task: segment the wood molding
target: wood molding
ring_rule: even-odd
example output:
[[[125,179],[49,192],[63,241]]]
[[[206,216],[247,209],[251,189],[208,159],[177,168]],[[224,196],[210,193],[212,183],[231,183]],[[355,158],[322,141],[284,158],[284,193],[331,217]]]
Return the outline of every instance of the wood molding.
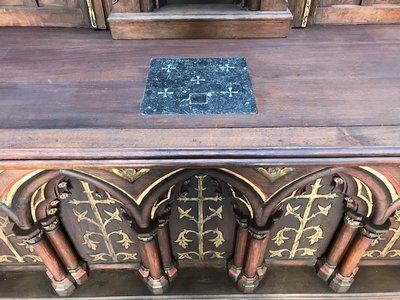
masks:
[[[28,26],[51,27],[85,27],[89,26],[85,22],[82,10],[78,8],[58,8],[60,7],[52,8],[46,7],[42,8],[34,7],[0,7],[0,26]]]
[[[400,23],[400,5],[392,5],[373,5],[371,6],[345,5],[326,7],[318,7],[314,19],[314,24],[374,24],[383,23],[387,24],[392,23]]]
[[[257,13],[240,10],[231,5],[216,5],[217,9],[203,8],[204,5],[194,6],[187,5],[179,6],[170,5],[162,8],[157,12],[152,12],[151,14],[135,13],[111,13],[108,19],[113,37],[115,39],[163,39],[206,38],[252,38],[275,37],[283,37],[287,36],[292,18],[290,11],[258,12]],[[233,7],[232,11],[229,7]]]

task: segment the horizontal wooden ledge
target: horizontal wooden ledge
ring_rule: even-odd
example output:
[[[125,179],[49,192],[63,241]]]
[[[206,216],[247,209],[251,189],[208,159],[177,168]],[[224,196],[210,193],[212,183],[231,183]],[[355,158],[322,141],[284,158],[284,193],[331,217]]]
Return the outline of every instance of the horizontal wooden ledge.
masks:
[[[168,9],[168,5],[164,8],[148,13],[111,13],[108,18],[113,39],[180,39],[239,38],[255,38],[286,37],[290,28],[290,24],[292,19],[292,14],[288,9],[281,11],[252,12],[245,10],[241,10],[232,5],[215,5],[215,9],[194,9],[189,5],[179,6],[175,9],[173,5]]]
[[[46,7],[25,7],[3,6],[0,9],[0,26],[25,26],[56,27],[89,27],[85,22],[82,10],[79,8]]]
[[[280,18],[285,19],[289,18],[290,20],[292,17],[291,11],[288,10],[284,11],[270,11],[266,12],[262,11],[252,12],[233,12],[229,14],[216,12],[206,12],[202,14],[186,12],[187,13],[173,13],[169,14],[163,13],[112,13],[108,18],[108,22],[125,21],[155,21],[196,20],[238,20],[242,19],[249,20],[256,20],[275,19]]]
[[[49,151],[55,149],[60,152],[72,153],[78,151],[99,152],[99,149],[110,149],[122,153],[127,150],[136,152],[145,151],[181,151],[188,150],[205,151],[210,150],[214,151],[235,150],[269,150],[278,151],[286,149],[306,149],[310,150],[324,149],[337,151],[345,153],[349,151],[354,154],[358,151],[369,151],[373,156],[383,151],[392,155],[399,155],[400,125],[396,126],[370,126],[348,127],[283,127],[261,128],[206,128],[184,129],[113,129],[91,128],[47,129],[0,129],[0,153],[29,150]]]
[[[370,127],[344,127],[264,128],[187,129],[146,129],[142,130],[126,129],[46,129],[0,130],[0,169],[20,168],[60,168],[130,166],[135,167],[180,166],[184,167],[225,166],[300,165],[310,164],[323,165],[400,164],[400,126],[372,126]]]
[[[376,4],[369,6],[338,5],[327,7],[318,7],[314,19],[314,24],[376,24],[380,23],[385,24],[396,24],[400,23],[400,5],[392,4]]]
[[[380,165],[400,165],[400,157],[336,157],[306,158],[296,157],[292,158],[288,157],[278,158],[280,157],[266,158],[247,158],[237,157],[235,158],[168,158],[130,159],[74,159],[66,158],[42,160],[38,159],[0,160],[0,170],[18,170],[41,169],[73,169],[96,168],[211,168],[234,167],[259,167],[272,166],[276,167],[283,166],[302,166],[311,165],[325,167],[330,167],[345,166],[350,167]]]

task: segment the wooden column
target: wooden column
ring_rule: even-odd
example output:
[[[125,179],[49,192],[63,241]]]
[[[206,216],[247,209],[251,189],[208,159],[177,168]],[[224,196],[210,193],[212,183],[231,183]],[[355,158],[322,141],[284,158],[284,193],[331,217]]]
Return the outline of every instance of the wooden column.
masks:
[[[369,247],[372,241],[377,238],[390,227],[390,221],[388,220],[382,225],[375,225],[370,222],[368,218],[364,218],[361,222],[364,225],[357,232],[350,245],[344,254],[338,266],[334,276],[330,282],[329,286],[337,292],[347,292],[354,280],[354,277],[358,270],[358,265],[365,252]]]
[[[268,239],[269,234],[269,230],[262,229],[250,226],[249,229],[249,239],[247,249],[247,256],[245,262],[243,272],[238,281],[238,287],[242,292],[247,293],[251,293],[258,287],[260,280],[258,273],[258,269],[260,260],[260,257],[265,255],[266,244]]]
[[[326,257],[319,258],[316,264],[317,275],[321,278],[326,282],[328,282],[334,272],[342,257],[352,240],[356,234],[359,227],[360,227],[362,216],[358,214],[353,211],[348,210],[344,215],[344,221],[335,239],[333,244],[330,248]]]
[[[262,240],[261,244],[260,255],[258,261],[257,270],[257,274],[259,277],[260,282],[264,277],[267,271],[267,268],[265,264],[265,253],[267,249],[269,238],[269,232],[268,232],[266,237]]]
[[[52,245],[43,233],[40,223],[35,223],[31,229],[25,230],[20,229],[17,225],[14,224],[13,231],[16,236],[23,239],[27,244],[32,246],[37,254],[42,260],[47,269],[46,275],[50,278],[53,287],[59,296],[67,296],[72,294],[75,290],[74,280],[65,267],[54,249]]]
[[[73,249],[67,239],[64,232],[60,226],[58,216],[56,215],[57,211],[51,210],[55,213],[39,221],[41,222],[42,228],[55,250],[58,254],[63,263],[78,285],[83,284],[88,278],[86,266],[82,267]]]
[[[244,266],[246,250],[248,237],[248,222],[247,218],[236,214],[237,228],[235,246],[234,250],[233,259],[229,262],[228,271],[229,276],[236,282],[237,282],[242,270],[243,266]]]
[[[176,278],[178,274],[178,270],[176,265],[173,260],[170,241],[170,236],[169,231],[168,224],[170,213],[170,207],[168,207],[161,218],[158,219],[158,230],[157,235],[159,248],[161,256],[162,264],[164,271],[168,278],[169,282],[171,282]]]
[[[147,278],[144,278],[146,282],[148,287],[153,294],[162,294],[169,287],[169,283],[164,274],[161,258],[157,241],[158,222],[152,222],[149,227],[145,228],[141,228],[136,224],[135,220],[131,218],[130,220],[132,229],[135,231],[138,242],[138,246],[139,250],[142,260],[142,266],[146,269],[143,269],[141,274],[143,278],[146,273],[148,273]]]

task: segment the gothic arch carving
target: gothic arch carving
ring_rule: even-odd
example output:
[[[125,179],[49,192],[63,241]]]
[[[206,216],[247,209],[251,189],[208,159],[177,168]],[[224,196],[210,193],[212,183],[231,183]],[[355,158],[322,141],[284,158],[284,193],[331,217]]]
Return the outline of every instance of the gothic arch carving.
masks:
[[[317,264],[318,275],[322,278],[335,290],[339,292],[347,291],[354,279],[359,261],[373,239],[377,237],[388,228],[388,217],[395,213],[400,206],[400,186],[391,178],[376,169],[365,167],[330,167],[306,174],[287,184],[270,195],[239,170],[225,169],[180,169],[168,171],[157,180],[149,183],[141,192],[134,195],[121,188],[123,180],[115,178],[112,183],[85,172],[74,170],[42,170],[33,172],[22,178],[9,192],[7,205],[2,204],[0,208],[16,223],[16,232],[30,242],[49,269],[48,273],[57,292],[61,295],[70,294],[73,290],[73,282],[83,283],[87,276],[86,271],[70,247],[58,225],[57,209],[58,201],[62,201],[63,188],[60,184],[71,178],[85,181],[118,199],[137,237],[142,260],[141,274],[154,293],[162,293],[177,275],[177,267],[167,247],[161,247],[170,243],[167,223],[169,216],[169,201],[182,193],[181,183],[195,174],[202,173],[225,183],[230,187],[237,223],[234,255],[229,262],[228,273],[243,292],[253,292],[266,272],[264,258],[269,236],[269,231],[275,217],[297,189],[300,193],[303,187],[319,178],[330,176],[334,178],[334,191],[345,196],[345,211],[343,223],[332,246]],[[34,192],[42,187],[46,199],[36,209],[36,217],[32,214],[30,201]],[[370,192],[370,202],[366,201],[358,194],[360,181]],[[64,246],[57,249],[56,241]],[[52,264],[45,263],[52,260]]]

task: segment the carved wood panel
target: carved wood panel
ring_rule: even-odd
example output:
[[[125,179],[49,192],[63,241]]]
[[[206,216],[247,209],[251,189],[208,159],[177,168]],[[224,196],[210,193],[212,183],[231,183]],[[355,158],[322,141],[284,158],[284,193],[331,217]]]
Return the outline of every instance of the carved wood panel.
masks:
[[[396,168],[380,169],[376,167],[284,168],[267,167],[254,169],[181,169],[165,170],[125,169],[76,171],[70,170],[0,171],[0,185],[2,192],[0,206],[0,264],[4,266],[44,262],[53,286],[59,295],[70,295],[75,288],[74,281],[81,285],[88,277],[82,260],[89,264],[109,264],[115,267],[127,262],[136,268],[140,264],[139,273],[154,294],[163,293],[178,273],[174,260],[203,261],[220,260],[229,262],[228,273],[242,292],[253,292],[266,273],[265,263],[275,260],[316,262],[317,274],[335,291],[343,292],[349,289],[357,272],[359,263],[363,256],[366,263],[381,260],[384,265],[400,256],[399,175]]]
[[[283,206],[283,215],[275,224],[271,230],[271,239],[266,254],[266,258],[274,259],[315,259],[323,255],[328,247],[342,219],[344,196],[334,192],[334,186],[333,177],[326,177],[309,184],[300,190],[294,191],[287,202]]]
[[[178,260],[185,259],[194,260],[227,259],[233,254],[235,220],[232,205],[229,201],[228,186],[222,182],[219,182],[208,175],[198,174],[183,182],[184,192],[175,200],[171,206],[170,229],[172,241],[172,247],[174,255]]]
[[[60,218],[66,230],[80,257],[89,263],[105,263],[136,262],[140,261],[133,231],[128,224],[123,218],[121,211],[121,202],[105,192],[100,190],[86,182],[70,178],[69,183],[70,187],[69,192],[60,203]]]

